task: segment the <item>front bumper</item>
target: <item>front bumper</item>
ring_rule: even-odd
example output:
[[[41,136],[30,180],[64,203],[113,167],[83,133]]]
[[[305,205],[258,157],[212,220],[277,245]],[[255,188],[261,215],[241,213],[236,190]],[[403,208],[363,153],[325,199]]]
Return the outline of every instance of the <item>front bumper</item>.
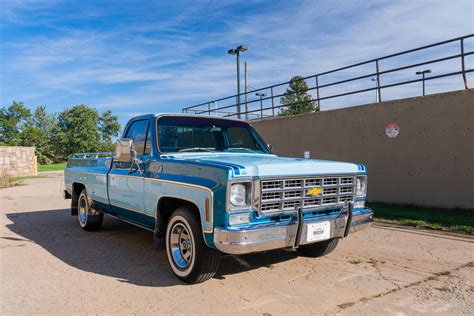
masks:
[[[287,223],[266,224],[244,229],[239,229],[223,227],[216,227],[214,233],[214,243],[217,249],[224,253],[233,254],[243,254],[290,247],[294,246],[298,225],[296,222],[285,222]],[[302,224],[303,225],[301,233],[300,245],[307,244],[307,228],[309,224],[326,221],[330,221],[330,238],[342,238],[344,236],[348,215],[335,217],[322,217],[305,219]],[[353,210],[349,233],[368,228],[372,221],[373,211],[368,209]]]

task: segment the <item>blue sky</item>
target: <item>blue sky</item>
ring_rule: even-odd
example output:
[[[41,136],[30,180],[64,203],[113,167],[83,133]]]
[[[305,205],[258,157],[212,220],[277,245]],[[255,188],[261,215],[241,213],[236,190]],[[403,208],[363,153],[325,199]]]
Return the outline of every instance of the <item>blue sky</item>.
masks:
[[[22,101],[31,109],[39,105],[46,105],[49,111],[56,112],[73,105],[83,103],[96,107],[101,111],[108,109],[119,115],[122,123],[138,113],[180,112],[182,107],[235,93],[235,59],[227,53],[227,49],[246,42],[250,49],[241,56],[249,63],[249,84],[256,88],[288,80],[298,74],[305,76],[387,54],[451,38],[473,33],[473,1],[282,1],[55,1],[0,0],[0,106],[10,105],[13,100]],[[462,88],[460,80],[429,83],[428,92]],[[386,98],[409,96],[419,92],[419,85],[386,92]],[[353,99],[327,102],[323,110],[353,104]],[[369,102],[374,96],[371,92],[358,102]],[[445,51],[454,50],[458,47],[445,47]]]

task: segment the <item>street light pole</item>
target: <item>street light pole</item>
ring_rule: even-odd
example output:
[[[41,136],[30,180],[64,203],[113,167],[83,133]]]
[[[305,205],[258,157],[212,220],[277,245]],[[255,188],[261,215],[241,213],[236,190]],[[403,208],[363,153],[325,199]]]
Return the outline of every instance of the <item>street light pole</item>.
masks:
[[[230,49],[228,50],[228,54],[232,55],[236,55],[237,69],[237,96],[236,100],[237,110],[237,116],[239,120],[241,117],[241,111],[240,90],[240,52],[244,52],[248,49],[246,45],[239,45],[234,49]]]
[[[237,115],[238,119],[242,118],[241,117],[241,108],[240,89],[240,55],[238,50],[236,54],[237,68]]]
[[[375,78],[371,78],[371,81],[374,82],[375,82],[375,100],[377,104],[378,101],[378,92],[377,90],[378,86],[377,79]]]
[[[247,67],[247,63],[248,62],[244,61],[244,82],[245,100],[245,120],[248,120],[248,88]]]
[[[266,95],[265,93],[261,93],[257,92],[255,95],[260,97],[260,103],[261,115],[261,119],[263,119],[263,97],[267,96]]]
[[[422,75],[422,88],[423,96],[425,96],[425,75],[430,73],[433,72],[429,69],[424,69],[426,70],[418,71],[417,70],[416,75]]]

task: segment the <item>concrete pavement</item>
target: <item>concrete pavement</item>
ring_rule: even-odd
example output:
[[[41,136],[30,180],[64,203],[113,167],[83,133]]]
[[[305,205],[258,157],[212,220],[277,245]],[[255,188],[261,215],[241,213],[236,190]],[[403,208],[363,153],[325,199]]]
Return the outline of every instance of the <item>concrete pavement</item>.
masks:
[[[165,251],[154,251],[152,233],[140,229],[106,216],[102,231],[91,233],[81,230],[75,217],[71,217],[68,208],[70,202],[62,199],[61,192],[62,173],[51,173],[45,178],[25,180],[26,185],[0,190],[0,206],[1,314],[193,314],[245,314],[262,315],[351,314],[470,314],[474,308],[473,272],[474,240],[469,236],[447,235],[426,231],[377,226],[350,236],[341,242],[336,250],[325,258],[313,259],[298,257],[294,252],[285,250],[244,256],[224,256],[216,277],[202,284],[187,285],[175,278],[168,266]]]

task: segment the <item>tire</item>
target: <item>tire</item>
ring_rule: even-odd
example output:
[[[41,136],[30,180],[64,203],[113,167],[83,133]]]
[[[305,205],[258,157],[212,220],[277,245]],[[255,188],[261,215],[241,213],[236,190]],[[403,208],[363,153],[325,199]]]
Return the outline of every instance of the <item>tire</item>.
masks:
[[[78,201],[78,215],[79,223],[82,229],[86,231],[96,231],[100,229],[102,224],[104,215],[102,212],[95,210],[91,208],[87,194],[85,189],[83,189],[79,196]]]
[[[217,271],[220,259],[220,255],[219,251],[210,248],[205,244],[200,223],[191,208],[185,207],[180,207],[174,211],[169,220],[166,232],[166,248],[168,260],[174,274],[183,281],[190,284],[201,283],[213,277]]]
[[[298,253],[303,256],[310,257],[314,258],[324,256],[330,253],[335,249],[338,244],[340,238],[336,238],[328,240],[314,243],[305,245],[301,245],[297,250]]]

